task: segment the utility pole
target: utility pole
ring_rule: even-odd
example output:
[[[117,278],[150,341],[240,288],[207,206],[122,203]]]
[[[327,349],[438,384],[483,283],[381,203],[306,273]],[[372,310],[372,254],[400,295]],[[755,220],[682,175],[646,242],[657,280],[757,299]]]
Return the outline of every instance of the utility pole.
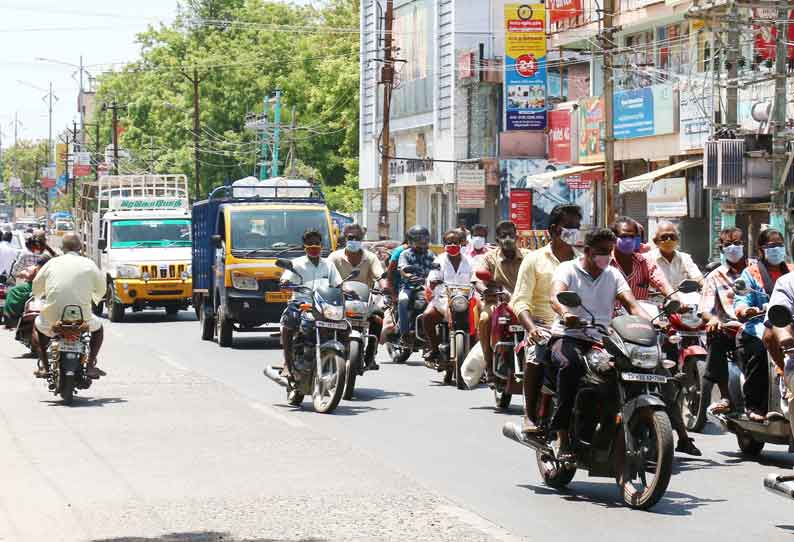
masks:
[[[192,81],[193,87],[193,128],[194,150],[195,186],[194,193],[195,191],[194,199],[199,200],[201,192],[199,155],[200,151],[200,114],[199,85],[201,81],[198,75],[198,71],[194,67]]]
[[[383,86],[383,119],[381,141],[381,177],[379,223],[379,239],[384,240],[389,238],[388,196],[389,186],[390,127],[390,114],[391,96],[393,87],[394,63],[392,45],[392,34],[394,14],[394,0],[386,0],[384,46],[384,56],[381,74],[381,82]]]
[[[111,110],[112,114],[112,121],[111,140],[113,148],[113,170],[115,175],[119,174],[118,142],[118,110],[126,110],[126,106],[118,104],[114,99],[110,104],[104,103],[102,109],[103,111],[107,110]]]
[[[70,140],[70,135],[71,131],[67,128],[66,133],[66,137],[65,141],[66,147],[66,151],[63,156],[64,167],[64,171],[66,176],[66,184],[67,190],[70,186],[74,187],[71,184],[71,177],[69,173],[69,144],[75,142]]]
[[[14,148],[15,150],[13,162],[13,169],[14,177],[18,177],[17,162],[17,158],[18,150],[17,146],[18,142],[18,128],[21,123],[18,119],[18,113],[15,111],[13,125]]]
[[[269,100],[266,95],[263,101],[263,108],[262,125],[260,133],[261,141],[261,161],[259,171],[259,180],[267,180],[269,171],[268,168],[268,146],[267,127],[269,115]]]
[[[95,180],[99,181],[99,168],[100,142],[100,128],[98,120],[94,123],[95,133],[95,140],[94,145],[95,150],[94,157],[94,174]]]
[[[297,177],[296,158],[295,133],[297,128],[296,109],[294,104],[291,109],[290,145],[289,155],[290,153],[290,168],[289,177]]]
[[[778,0],[777,5],[776,27],[777,31],[775,69],[775,92],[774,113],[771,125],[773,134],[772,151],[772,185],[770,205],[770,226],[786,234],[786,213],[784,185],[785,181],[784,176],[786,168],[786,139],[784,133],[786,125],[787,91],[787,73],[786,69],[787,57],[787,40],[789,0]]]
[[[281,90],[275,90],[274,117],[274,124],[273,147],[271,165],[271,177],[273,178],[278,177],[278,172],[279,166],[278,162],[279,158],[279,153],[281,121]]]
[[[724,123],[725,128],[730,131],[735,131],[738,127],[738,57],[740,46],[740,33],[738,27],[738,14],[735,2],[731,0],[729,7],[728,27],[727,38],[727,52],[726,56],[727,68],[726,97],[726,109]]]
[[[601,40],[604,56],[604,64],[603,68],[604,80],[605,146],[605,167],[602,199],[604,212],[601,224],[605,227],[611,223],[614,217],[614,187],[615,183],[614,130],[614,75],[612,51],[614,47],[614,24],[615,0],[604,0],[604,27],[602,31]]]
[[[72,201],[72,209],[76,208],[76,194],[77,188],[76,186],[77,178],[73,170],[72,179],[71,191]],[[72,142],[73,140],[73,156],[76,157],[77,149],[78,134],[77,125],[76,121],[73,121]],[[82,151],[82,148],[79,149]],[[68,147],[67,150],[68,153]]]

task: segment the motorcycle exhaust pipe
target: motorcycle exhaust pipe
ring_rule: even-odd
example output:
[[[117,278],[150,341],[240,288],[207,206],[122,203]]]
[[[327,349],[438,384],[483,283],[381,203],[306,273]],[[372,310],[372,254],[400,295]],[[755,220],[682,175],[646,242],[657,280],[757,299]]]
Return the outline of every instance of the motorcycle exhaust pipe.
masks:
[[[269,365],[268,364],[263,371],[264,376],[275,382],[277,384],[281,386],[286,388],[288,384],[287,380],[281,376],[280,371]]]
[[[516,423],[512,422],[506,422],[503,426],[502,432],[504,436],[516,442],[536,451],[553,456],[554,456],[554,451],[546,443],[535,437],[524,434]]]

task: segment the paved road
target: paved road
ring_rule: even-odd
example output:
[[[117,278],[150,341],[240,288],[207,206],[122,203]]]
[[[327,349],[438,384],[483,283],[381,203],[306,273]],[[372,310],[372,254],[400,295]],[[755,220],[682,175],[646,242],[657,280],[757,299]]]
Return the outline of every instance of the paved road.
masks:
[[[415,362],[403,367],[384,363],[381,371],[363,376],[356,401],[344,402],[331,417],[312,412],[308,399],[301,410],[285,405],[283,390],[261,376],[262,366],[280,358],[274,342],[260,335],[237,336],[232,350],[199,340],[199,326],[188,312],[173,321],[154,311],[132,315],[123,324],[109,324],[102,360],[110,375],[85,393],[74,408],[62,407],[31,374],[33,366],[7,332],[0,334],[0,378],[5,385],[0,402],[0,541],[121,541],[400,540],[565,540],[578,539],[620,541],[655,540],[789,540],[794,531],[793,504],[763,492],[760,481],[768,471],[794,467],[794,460],[779,446],[763,453],[762,464],[741,459],[732,435],[720,435],[714,427],[697,439],[706,454],[700,459],[677,458],[675,474],[665,499],[650,513],[626,510],[613,481],[579,475],[563,494],[541,485],[531,454],[499,433],[506,415],[494,413],[488,389],[465,392],[442,386],[438,377]]]

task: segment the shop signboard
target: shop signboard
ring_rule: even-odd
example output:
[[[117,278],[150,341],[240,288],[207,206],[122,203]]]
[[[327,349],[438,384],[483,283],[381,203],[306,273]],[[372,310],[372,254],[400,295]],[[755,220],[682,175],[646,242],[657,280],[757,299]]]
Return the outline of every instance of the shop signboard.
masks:
[[[553,110],[548,113],[549,128],[548,137],[548,154],[549,160],[558,163],[570,163],[572,160],[571,131],[571,112],[568,110]]]
[[[571,19],[577,17],[582,14],[582,0],[548,0],[549,21],[552,23]]]
[[[680,88],[680,130],[679,139],[681,152],[686,152],[691,150],[702,149],[711,132],[713,115],[713,100],[712,87],[704,81],[700,84],[696,83]]]
[[[510,215],[509,219],[515,224],[518,232],[527,232],[532,230],[532,190],[526,189],[515,189],[510,191]]]
[[[776,53],[778,32],[776,26],[765,22],[764,24],[754,25],[753,29],[755,33],[754,48],[755,54],[759,56],[762,61],[773,60],[776,58]],[[789,11],[789,21],[793,21],[787,25],[786,39],[787,49],[787,59],[794,59],[794,10]],[[777,20],[777,11],[776,7],[754,8],[754,16],[756,19]]]
[[[604,140],[605,122],[603,98],[597,97],[588,97],[579,101],[578,113],[579,115],[578,148],[579,164],[604,163]]]
[[[667,178],[658,180],[652,183],[647,193],[647,217],[682,217],[687,216],[688,212],[687,201],[687,190],[686,179],[683,177]]]
[[[457,204],[459,208],[485,208],[486,186],[485,182],[486,178],[485,170],[480,168],[478,164],[459,164],[456,172],[457,182]]]
[[[614,134],[616,139],[627,139],[669,134],[675,132],[674,119],[674,94],[672,85],[665,84],[642,88],[616,92],[613,100],[614,112]]]
[[[546,61],[546,37],[545,3],[531,4],[509,3],[504,6],[505,42],[504,84],[505,92],[505,130],[521,130],[538,131],[545,130],[547,124],[546,111],[547,78]]]

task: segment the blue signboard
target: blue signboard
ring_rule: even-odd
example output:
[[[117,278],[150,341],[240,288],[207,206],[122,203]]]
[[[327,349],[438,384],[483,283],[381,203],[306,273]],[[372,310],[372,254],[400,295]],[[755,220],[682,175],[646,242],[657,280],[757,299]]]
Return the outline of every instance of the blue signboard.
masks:
[[[617,92],[615,94],[613,103],[614,117],[614,135],[616,139],[626,139],[637,138],[674,133],[674,111],[673,90],[671,85],[656,85],[656,86]]]

